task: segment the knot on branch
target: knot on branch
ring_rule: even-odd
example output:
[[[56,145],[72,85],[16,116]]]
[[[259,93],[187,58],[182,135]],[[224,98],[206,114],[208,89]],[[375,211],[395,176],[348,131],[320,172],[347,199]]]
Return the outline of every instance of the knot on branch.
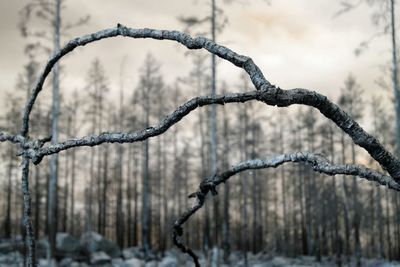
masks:
[[[43,158],[43,154],[41,157],[38,152],[46,143],[51,141],[53,136],[49,136],[44,138],[38,139],[34,139],[30,140],[29,138],[25,138],[20,142],[20,146],[22,150],[18,154],[17,152],[17,156],[23,156],[23,157],[31,159],[34,164],[36,165],[40,163]]]
[[[216,189],[215,179],[216,179],[217,175],[212,176],[214,177],[205,180],[201,183],[199,187],[202,194],[207,195],[208,192],[211,192],[213,196],[218,195],[218,193]]]
[[[35,149],[24,149],[18,153],[17,152],[17,156],[21,156],[25,158],[31,159],[34,164],[36,165],[40,163],[42,161],[43,157],[44,156],[38,156],[37,150]]]
[[[128,28],[125,26],[119,23],[117,23],[117,27],[119,31],[122,36],[127,36],[128,34]]]

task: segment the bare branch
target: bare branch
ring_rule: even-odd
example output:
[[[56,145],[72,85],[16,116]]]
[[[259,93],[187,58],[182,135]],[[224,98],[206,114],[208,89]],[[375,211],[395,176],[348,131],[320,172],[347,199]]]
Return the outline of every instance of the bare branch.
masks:
[[[351,1],[341,1],[341,9],[336,12],[333,16],[332,18],[336,18],[350,11],[351,11],[363,3],[363,0],[359,0],[355,3],[351,3]]]
[[[12,135],[4,132],[0,132],[0,142],[4,142],[8,141],[15,144],[21,144],[25,142],[25,138],[23,136],[19,135]]]
[[[369,134],[345,112],[324,96],[318,93],[304,89],[299,89],[283,90],[271,85],[262,90],[243,93],[229,94],[214,97],[208,96],[193,98],[181,106],[156,126],[130,133],[103,133],[99,135],[92,135],[77,139],[72,139],[37,150],[28,151],[34,164],[38,164],[44,156],[50,155],[73,147],[86,146],[95,146],[104,143],[131,143],[145,140],[151,137],[157,136],[167,131],[170,127],[178,122],[192,111],[199,107],[212,104],[221,104],[257,100],[267,104],[282,107],[286,107],[295,104],[299,104],[311,106],[317,109],[326,117],[331,120],[339,127],[351,137],[354,143],[365,149],[396,181],[400,181],[400,163],[392,154],[383,147],[377,139]]]
[[[348,134],[356,144],[363,148],[389,173],[390,177],[359,165],[332,165],[321,157],[308,153],[287,154],[268,160],[252,160],[233,167],[227,171],[203,182],[197,192],[191,196],[197,198],[197,203],[183,214],[175,223],[173,233],[174,244],[194,259],[196,266],[200,266],[196,255],[181,242],[178,237],[182,235],[182,225],[199,209],[204,205],[205,197],[209,191],[216,194],[216,186],[233,175],[244,170],[276,167],[287,162],[303,162],[311,166],[313,170],[331,175],[341,174],[355,175],[386,185],[390,188],[400,191],[398,183],[400,179],[400,161],[382,146],[376,138],[370,135],[355,122],[351,117],[325,96],[306,89],[299,89],[283,90],[267,81],[259,68],[249,57],[240,55],[225,47],[217,44],[207,38],[201,37],[194,38],[184,33],[173,31],[146,29],[132,29],[118,24],[116,28],[108,29],[74,39],[69,42],[48,61],[41,75],[32,91],[32,94],[25,107],[21,131],[21,136],[13,136],[5,134],[0,134],[0,141],[9,141],[20,144],[23,151],[23,184],[24,196],[29,200],[28,180],[29,158],[37,165],[44,156],[51,155],[70,148],[82,146],[95,146],[104,143],[129,143],[141,141],[162,134],[192,111],[199,107],[212,104],[221,104],[256,100],[279,107],[285,107],[295,104],[300,104],[314,107]],[[184,104],[156,126],[130,133],[105,133],[68,140],[64,142],[44,147],[42,145],[50,139],[30,141],[28,137],[30,113],[48,75],[59,60],[77,47],[107,38],[115,37],[122,36],[134,38],[150,38],[160,40],[170,40],[178,42],[190,49],[205,49],[209,52],[218,56],[245,70],[257,91],[248,92],[240,94],[230,94],[219,96],[196,97]],[[28,200],[25,205],[26,230],[29,238],[31,229],[29,222],[30,205]],[[33,238],[29,246],[34,252]]]
[[[56,63],[67,54],[73,51],[76,47],[85,45],[102,39],[120,36],[135,38],[150,38],[160,40],[171,40],[180,43],[190,49],[199,49],[203,48],[245,70],[249,75],[253,83],[257,89],[260,89],[262,85],[270,85],[263,75],[259,68],[255,65],[251,58],[240,55],[225,47],[217,44],[207,38],[201,37],[193,38],[187,34],[175,31],[148,29],[132,29],[119,24],[116,28],[107,29],[91,34],[76,38],[70,41],[57,53],[50,58],[45,67],[32,92],[32,94],[26,105],[24,113],[21,135],[26,136],[29,130],[29,117],[38,95],[42,89],[45,81],[50,72]]]
[[[279,155],[265,160],[259,159],[253,159],[240,163],[221,173],[213,177],[204,180],[199,186],[199,190],[188,197],[196,199],[195,204],[184,212],[175,222],[173,228],[173,242],[182,252],[191,256],[196,266],[200,266],[198,258],[192,250],[183,244],[180,238],[183,234],[183,226],[205,203],[207,194],[211,191],[213,195],[217,194],[216,188],[219,184],[224,183],[231,177],[236,174],[247,170],[275,168],[285,163],[294,162],[303,163],[310,167],[316,172],[323,173],[331,176],[338,175],[346,175],[357,176],[388,187],[400,192],[400,185],[389,176],[359,165],[352,165],[346,164],[336,165],[329,162],[323,157],[319,155],[307,152],[298,152],[295,153]]]

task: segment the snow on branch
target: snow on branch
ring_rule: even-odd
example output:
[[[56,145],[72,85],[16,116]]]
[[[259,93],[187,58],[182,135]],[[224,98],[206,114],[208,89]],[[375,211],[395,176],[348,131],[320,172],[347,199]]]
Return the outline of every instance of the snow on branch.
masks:
[[[337,165],[331,163],[322,156],[307,152],[297,152],[295,153],[278,155],[267,159],[254,159],[242,162],[233,166],[227,170],[203,181],[200,185],[198,190],[190,195],[189,198],[195,198],[196,200],[194,205],[186,210],[175,222],[173,228],[173,242],[182,252],[191,256],[196,266],[200,266],[198,259],[195,253],[182,242],[180,238],[183,234],[183,226],[205,203],[207,194],[210,192],[214,195],[218,194],[216,189],[219,184],[227,182],[228,179],[236,174],[247,170],[251,170],[271,168],[275,168],[286,163],[292,162],[297,163],[302,163],[308,166],[314,171],[332,176],[337,175],[348,175],[357,176],[388,187],[400,192],[400,185],[389,176],[368,168],[358,165],[343,164]]]

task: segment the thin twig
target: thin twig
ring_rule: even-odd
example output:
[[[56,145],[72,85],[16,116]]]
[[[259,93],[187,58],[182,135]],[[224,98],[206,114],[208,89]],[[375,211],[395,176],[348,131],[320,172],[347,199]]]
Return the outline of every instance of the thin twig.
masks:
[[[322,156],[307,152],[295,152],[297,153],[286,154],[275,156],[268,159],[254,159],[243,162],[233,166],[227,170],[212,177],[203,180],[199,187],[198,191],[191,194],[188,198],[195,198],[195,204],[184,212],[175,222],[173,228],[173,242],[182,252],[188,254],[193,260],[196,266],[200,266],[198,256],[179,239],[183,234],[183,226],[205,203],[207,194],[210,192],[214,195],[218,194],[216,189],[219,184],[227,182],[228,179],[238,173],[248,170],[275,168],[285,163],[294,162],[305,164],[317,172],[332,176],[337,175],[346,175],[357,176],[390,188],[400,192],[400,185],[389,176],[368,168],[358,165],[354,165],[344,164],[336,165],[329,162]]]

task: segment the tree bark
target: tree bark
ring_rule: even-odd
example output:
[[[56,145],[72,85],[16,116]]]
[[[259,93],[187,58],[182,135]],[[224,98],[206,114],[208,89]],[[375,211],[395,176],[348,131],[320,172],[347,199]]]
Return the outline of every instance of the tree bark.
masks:
[[[48,226],[49,234],[48,232],[50,247],[50,257],[53,258],[55,257],[56,241],[56,234],[58,225],[57,218],[57,202],[58,180],[58,154],[51,155],[50,166],[50,175],[49,190]],[[59,132],[58,125],[58,121],[60,106],[59,77],[59,64],[58,62],[54,65],[53,76],[53,88],[52,111],[52,143],[54,144],[58,143],[58,136]],[[61,16],[60,17],[61,9],[61,0],[55,0],[55,6],[54,31],[54,49],[53,53],[56,54],[60,49],[60,38]]]

